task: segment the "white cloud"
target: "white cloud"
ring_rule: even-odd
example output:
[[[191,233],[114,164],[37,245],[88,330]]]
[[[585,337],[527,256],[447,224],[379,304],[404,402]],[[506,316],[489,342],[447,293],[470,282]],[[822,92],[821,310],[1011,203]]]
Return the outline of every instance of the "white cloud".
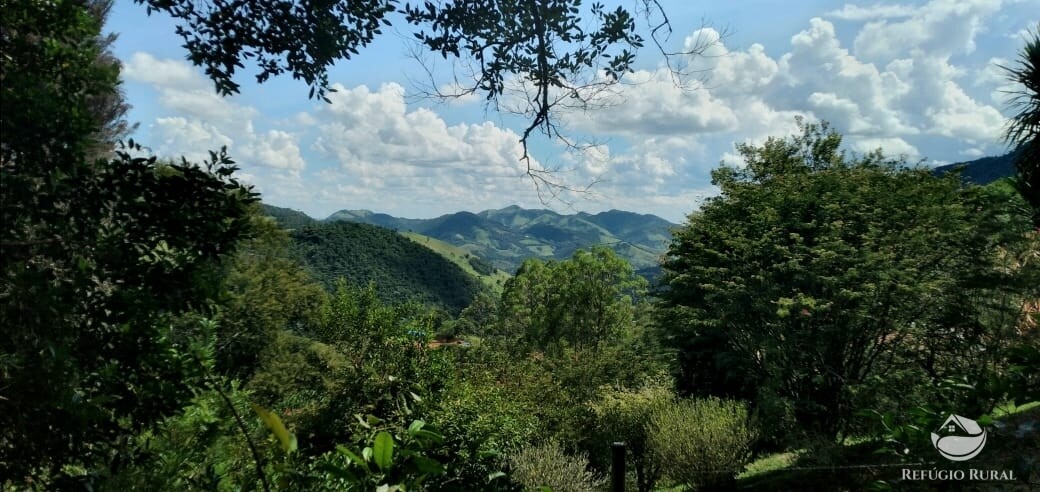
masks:
[[[875,4],[868,6],[861,6],[853,4],[845,4],[842,9],[829,12],[825,16],[848,21],[859,21],[908,17],[913,14],[914,10],[912,6],[896,4]]]
[[[868,153],[876,150],[881,149],[886,156],[892,157],[905,156],[909,158],[915,158],[921,156],[917,148],[901,138],[856,138],[852,144],[852,149],[861,153]]]
[[[933,0],[915,10],[906,19],[895,22],[881,20],[868,23],[858,34],[853,47],[857,56],[869,61],[892,59],[915,49],[920,49],[936,56],[949,56],[955,54],[970,53],[975,50],[975,37],[983,27],[985,18],[1001,9],[1001,0]]]
[[[254,143],[244,149],[247,153],[244,157],[248,159],[251,158],[268,167],[284,169],[297,172],[303,170],[305,165],[294,135],[283,131],[271,130],[261,136],[257,136]]]
[[[196,161],[207,158],[209,150],[216,150],[226,145],[231,155],[247,170],[255,165],[298,172],[304,168],[305,164],[294,134],[277,130],[270,130],[265,133],[256,133],[252,120],[261,115],[255,108],[237,103],[234,98],[220,97],[210,83],[193,67],[183,61],[157,58],[148,53],[136,52],[124,66],[123,74],[129,80],[148,84],[157,91],[159,104],[174,115],[157,118],[152,128],[158,141],[157,149],[165,156],[183,156]]]
[[[1023,43],[1027,40],[1032,38],[1037,29],[1040,29],[1040,21],[1033,21],[1025,23],[1026,27],[1024,27],[1015,32],[1011,33],[1007,35],[1008,38],[1018,42]]]
[[[217,150],[224,146],[231,147],[234,142],[232,138],[222,132],[216,126],[193,119],[181,117],[161,117],[156,119],[153,129],[159,141],[151,144],[162,156],[169,157],[185,156],[189,161],[198,162],[207,159],[209,150]]]
[[[389,82],[374,92],[363,86],[349,89],[339,84],[332,85],[338,91],[330,95],[331,104],[320,108],[312,115],[318,122],[319,134],[314,147],[328,156],[335,158],[342,168],[362,175],[427,176],[439,174],[441,169],[452,169],[517,177],[523,170],[519,161],[522,154],[519,135],[511,130],[501,128],[490,122],[449,126],[433,111],[423,108],[408,110],[401,86]]]
[[[150,84],[155,86],[180,88],[185,90],[198,89],[203,89],[211,86],[192,66],[182,61],[169,59],[159,59],[146,52],[135,52],[123,65],[121,75],[126,79]]]
[[[586,113],[567,114],[566,121],[579,130],[603,135],[621,135],[633,137],[645,135],[686,135],[734,130],[738,122],[737,117],[729,107],[713,96],[710,90],[702,89],[690,90],[678,87],[664,70],[653,71],[637,71],[627,76],[626,83],[630,84],[623,89],[620,103]]]

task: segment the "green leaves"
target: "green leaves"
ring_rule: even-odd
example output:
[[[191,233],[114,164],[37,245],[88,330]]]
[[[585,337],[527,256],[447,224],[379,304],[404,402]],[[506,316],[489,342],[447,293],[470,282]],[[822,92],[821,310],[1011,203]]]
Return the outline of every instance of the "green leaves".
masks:
[[[278,415],[263,408],[255,404],[251,404],[251,408],[256,412],[264,424],[275,436],[281,444],[282,451],[287,454],[291,454],[297,450],[297,437],[287,429]]]
[[[677,232],[663,266],[666,270],[661,317],[669,344],[679,351],[681,387],[693,392],[759,401],[759,410],[783,439],[783,425],[820,429],[834,437],[853,422],[851,408],[882,402],[890,409],[907,405],[906,386],[926,388],[950,374],[978,374],[993,366],[974,364],[970,347],[988,346],[985,355],[999,361],[998,349],[1018,315],[1027,287],[999,263],[1004,246],[1017,250],[1028,227],[1018,221],[989,219],[1007,213],[1008,203],[972,198],[977,192],[963,189],[955,177],[934,177],[929,171],[909,168],[875,153],[853,159],[840,150],[841,136],[824,125],[802,124],[801,135],[738,147],[748,164],[744,169],[723,169],[714,174],[723,194],[707,203]]]
[[[126,109],[118,95],[118,65],[105,48],[112,39],[100,34],[106,1],[4,2],[0,97],[3,101],[0,195],[4,196],[0,215],[0,323],[5,329],[0,350],[5,391],[20,397],[0,400],[0,425],[19,448],[0,447],[0,475],[38,478],[37,488],[62,488],[48,481],[64,469],[86,469],[93,478],[95,466],[107,466],[133,435],[177,412],[196,395],[209,364],[207,350],[195,350],[209,342],[195,320],[210,316],[221,296],[219,279],[229,252],[250,232],[246,212],[255,195],[233,178],[233,164],[224,152],[214,153],[209,164],[157,163],[156,159],[136,156],[143,150],[135,143],[115,147],[113,140],[127,129],[120,118]]]
[[[425,455],[425,451],[432,442],[440,442],[444,437],[427,429],[422,421],[413,421],[405,433],[395,438],[394,433],[390,430],[379,430],[374,433],[368,446],[364,447],[360,453],[356,453],[345,446],[337,446],[336,453],[347,460],[346,468],[326,461],[320,468],[325,472],[350,484],[358,486],[362,490],[412,490],[421,488],[421,484],[429,478],[445,473],[445,469],[439,462]],[[424,431],[429,438],[421,439],[416,437]]]
[[[373,447],[373,461],[385,474],[391,467],[393,462],[394,442],[393,437],[385,431],[380,431],[375,437]]]
[[[565,343],[578,347],[589,347],[618,336],[633,323],[635,304],[646,295],[646,281],[634,273],[631,266],[609,249],[600,247],[588,251],[578,250],[569,260],[544,262],[537,260],[528,260],[506,284],[502,297],[504,330],[510,336],[516,337],[517,347],[526,350],[547,350]]]

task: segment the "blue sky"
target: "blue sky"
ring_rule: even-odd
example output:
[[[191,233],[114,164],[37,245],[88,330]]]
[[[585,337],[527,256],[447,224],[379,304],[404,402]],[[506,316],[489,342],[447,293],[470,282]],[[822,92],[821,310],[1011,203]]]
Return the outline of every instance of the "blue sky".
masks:
[[[591,184],[590,193],[567,195],[546,205],[562,213],[619,209],[655,214],[677,222],[715,192],[708,173],[722,163],[741,165],[733,144],[792,134],[796,116],[827,120],[846,136],[845,147],[858,153],[876,149],[933,165],[1004,153],[1000,133],[1008,113],[1002,91],[1009,89],[996,65],[1009,63],[1023,44],[1025,30],[1040,22],[1040,0],[950,0],[846,3],[811,0],[710,2],[662,1],[675,29],[667,47],[677,50],[696,39],[713,39],[726,32],[705,56],[685,61],[693,68],[704,69],[705,77],[677,87],[652,47],[640,51],[636,71],[597,110],[562,114],[569,136],[593,144],[578,152],[542,138],[532,142],[531,152],[537,166],[560,169],[555,178],[577,189]],[[307,99],[307,87],[285,75],[259,86],[248,70],[238,77],[243,93],[222,99],[201,72],[187,61],[173,22],[127,0],[118,0],[105,28],[120,35],[113,49],[124,64],[124,89],[133,108],[129,117],[141,125],[134,137],[160,155],[199,158],[225,144],[242,169],[241,176],[262,191],[265,202],[299,209],[319,218],[341,209],[369,209],[404,217],[425,218],[461,210],[475,211],[512,205],[545,209],[519,158],[523,119],[486,110],[479,97],[443,102],[418,97],[427,79],[419,63],[407,54],[408,25],[383,36],[353,60],[339,62],[330,72],[332,104]],[[434,84],[446,88],[453,68],[437,57]]]

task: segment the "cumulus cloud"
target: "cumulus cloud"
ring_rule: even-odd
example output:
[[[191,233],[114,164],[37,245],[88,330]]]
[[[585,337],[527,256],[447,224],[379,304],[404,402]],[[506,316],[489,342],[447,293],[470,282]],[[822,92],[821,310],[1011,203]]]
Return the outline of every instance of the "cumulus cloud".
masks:
[[[363,175],[431,176],[446,168],[485,173],[498,176],[518,176],[524,171],[519,160],[523,152],[518,134],[490,123],[449,125],[433,111],[423,108],[409,110],[405,102],[403,87],[389,82],[373,92],[365,86],[350,88],[334,83],[336,91],[330,95],[331,104],[319,109],[313,116],[318,120],[319,134],[314,148],[335,159],[343,169]]]
[[[230,152],[244,168],[248,169],[255,165],[286,170],[297,173],[306,166],[294,134],[273,129],[260,134],[254,129],[253,120],[261,115],[257,109],[237,103],[234,99],[218,96],[209,81],[185,61],[156,58],[149,53],[137,52],[124,64],[123,75],[126,79],[150,85],[157,92],[160,105],[171,114],[157,118],[152,128],[154,138],[158,140],[156,150],[167,156],[181,156],[197,161],[207,158],[209,150],[215,150],[227,145]]]
[[[1000,10],[1002,0],[933,0],[916,9],[906,19],[893,22],[881,20],[868,23],[857,35],[854,44],[854,49],[857,56],[870,61],[894,59],[917,48],[935,56],[949,56],[955,54],[970,53],[975,50],[975,38],[983,27],[985,18]]]
[[[916,6],[893,2],[847,3],[793,28],[785,45],[767,47],[759,42],[736,48],[717,41],[703,56],[685,60],[689,68],[707,75],[701,83],[678,88],[666,68],[645,68],[629,74],[601,109],[563,114],[562,123],[575,136],[609,141],[571,154],[549,142],[532,146],[534,168],[562,166],[558,177],[578,186],[595,181],[595,190],[615,207],[652,211],[654,207],[689,207],[711,189],[707,172],[719,164],[744,165],[733,143],[761,144],[768,137],[796,133],[795,117],[829,120],[854,152],[868,152],[880,147],[887,155],[934,159],[928,150],[943,147],[943,158],[976,157],[996,150],[1002,123],[1002,91],[1010,88],[994,64],[1007,62],[1005,52],[967,56],[980,48],[988,21],[1006,5],[1002,0],[932,0]],[[535,189],[522,179],[526,168],[517,130],[479,119],[467,104],[478,96],[458,100],[448,110],[466,123],[450,122],[432,109],[408,103],[403,87],[393,82],[375,86],[335,84],[329,103],[273,121],[236,99],[216,97],[209,82],[187,63],[137,53],[126,62],[125,77],[154,87],[165,113],[153,125],[164,149],[180,152],[228,145],[267,196],[337,208],[362,206],[405,215],[427,216],[454,210],[512,205],[541,206]],[[685,37],[687,45],[719,39],[719,31],[703,27]],[[988,33],[988,39],[1007,35]]]
[[[849,4],[825,15],[832,18],[864,23],[857,31],[853,50],[843,45],[833,23],[823,18],[811,18],[804,29],[792,35],[787,51],[771,57],[760,43],[738,51],[718,42],[704,56],[690,61],[690,66],[709,75],[704,84],[690,92],[674,86],[666,69],[633,73],[632,86],[624,88],[620,97],[626,103],[570,121],[576,128],[592,133],[622,136],[634,145],[665,136],[682,139],[702,147],[725,136],[731,142],[760,143],[769,136],[783,136],[796,132],[794,117],[828,120],[843,134],[854,150],[872,150],[880,145],[890,155],[922,156],[922,152],[913,140],[926,136],[953,138],[973,148],[986,147],[998,139],[1004,116],[991,103],[973,98],[962,84],[969,69],[950,62],[953,55],[970,52],[986,18],[999,9],[999,0],[935,0],[919,6],[886,4],[860,5]],[[688,151],[658,153],[679,169],[695,165],[681,162]],[[737,155],[730,153],[697,156],[714,164],[720,159],[739,165]],[[696,39],[718,35],[711,29],[700,29],[689,36]]]
[[[201,89],[207,87],[207,83],[192,66],[182,61],[167,59],[159,59],[146,52],[135,52],[123,65],[122,76],[128,79],[163,87],[175,87],[183,89]]]

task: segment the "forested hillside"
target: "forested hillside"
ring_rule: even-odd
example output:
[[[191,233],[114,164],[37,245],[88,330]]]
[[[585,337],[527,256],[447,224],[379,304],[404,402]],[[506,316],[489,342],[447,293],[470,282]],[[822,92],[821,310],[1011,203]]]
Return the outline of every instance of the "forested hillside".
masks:
[[[387,229],[366,224],[347,222],[333,222],[312,224],[291,231],[291,251],[327,288],[334,288],[338,279],[342,278],[354,285],[374,284],[381,299],[390,303],[417,301],[443,307],[455,315],[468,305],[483,287],[480,282],[457,265],[430,249]]]
[[[1017,155],[1014,151],[1000,156],[984,157],[969,161],[935,167],[934,171],[938,176],[956,170],[960,170],[963,181],[980,185],[985,185],[1000,179],[1015,176],[1015,160]]]

